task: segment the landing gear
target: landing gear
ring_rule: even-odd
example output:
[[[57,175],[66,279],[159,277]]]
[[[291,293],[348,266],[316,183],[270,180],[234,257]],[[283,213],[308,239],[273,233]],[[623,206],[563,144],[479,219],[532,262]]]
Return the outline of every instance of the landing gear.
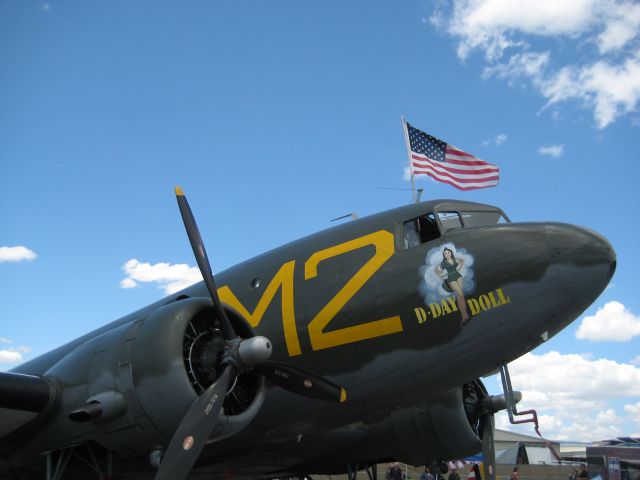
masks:
[[[46,452],[46,467],[45,480],[61,480],[71,461],[78,462],[93,474],[90,478],[94,478],[100,480],[112,480],[112,473],[113,457],[110,451],[99,448],[104,451],[104,460],[99,461],[94,447],[90,444],[74,446],[65,449]]]
[[[363,462],[356,462],[354,463],[347,464],[347,474],[348,480],[356,480],[357,475],[359,470],[364,469],[367,475],[369,480],[377,480],[377,464],[372,462],[373,463]]]

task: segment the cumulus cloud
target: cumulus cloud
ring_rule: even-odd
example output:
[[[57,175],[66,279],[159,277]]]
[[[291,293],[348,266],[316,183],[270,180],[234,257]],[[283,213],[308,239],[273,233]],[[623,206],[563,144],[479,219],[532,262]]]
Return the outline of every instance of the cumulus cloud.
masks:
[[[522,391],[523,399],[517,408],[521,411],[532,407],[538,411],[541,430],[546,437],[558,440],[592,441],[624,435],[622,428],[628,425],[634,412],[625,406],[626,417],[615,411],[608,402],[614,398],[640,397],[640,368],[630,364],[619,363],[608,359],[592,359],[589,355],[565,354],[553,351],[541,355],[529,353],[511,363],[509,367],[512,384],[515,389]],[[512,428],[505,413],[497,416],[497,425],[501,428]],[[531,426],[524,425],[517,430],[531,433]]]
[[[577,441],[588,442],[618,437],[625,434],[619,425],[625,421],[620,417],[616,417],[616,423],[612,424],[602,418],[607,418],[606,412],[605,415],[586,416],[569,418],[543,414],[538,416],[540,431],[544,438],[551,439],[558,441]],[[503,412],[496,414],[496,427],[501,429],[510,430],[515,430],[521,433],[531,435],[536,435],[532,424],[523,424],[515,427],[510,424],[507,414]]]
[[[542,155],[546,155],[550,156],[554,158],[559,158],[563,154],[564,146],[563,144],[558,145],[542,146],[537,149],[538,153]]]
[[[632,365],[640,366],[640,355],[638,355],[631,359],[630,363],[634,364]]]
[[[635,315],[622,304],[616,301],[611,301],[598,309],[595,315],[584,317],[580,324],[576,333],[576,338],[584,340],[625,342],[629,341],[640,334],[640,317]]]
[[[544,407],[566,407],[580,410],[597,406],[607,399],[617,397],[640,396],[640,368],[630,364],[619,363],[608,359],[591,359],[588,355],[572,354],[561,354],[555,350],[542,355],[528,353],[511,364],[510,371],[513,384],[526,391],[545,392],[546,397],[535,397],[541,403],[545,399]]]
[[[0,350],[0,364],[16,364],[22,362],[22,354],[14,350],[8,349]]]
[[[16,348],[12,348],[0,349],[0,365],[15,364],[21,363],[23,360],[23,354],[30,352],[31,348],[24,346],[20,346]],[[12,341],[4,337],[0,337],[0,343],[7,344],[13,343]]]
[[[174,293],[195,283],[203,279],[198,268],[183,264],[155,263],[157,264],[143,263],[135,259],[130,259],[122,267],[127,276],[120,283],[121,288],[135,288],[141,283],[155,283],[168,295]]]
[[[545,107],[567,100],[578,100],[594,110],[594,116],[598,127],[603,128],[613,122],[618,116],[634,111],[640,98],[640,52],[620,63],[601,60],[585,66],[566,66],[546,77],[537,74],[533,81],[547,100]]]
[[[598,35],[597,44],[600,52],[605,53],[617,50],[622,48],[638,36],[640,24],[640,5],[633,2],[609,2],[608,16],[603,31]]]
[[[634,404],[627,404],[624,406],[624,410],[632,421],[636,424],[637,428],[640,428],[640,402]]]
[[[23,246],[18,246],[12,247],[2,246],[0,249],[0,263],[5,262],[17,262],[25,260],[31,261],[37,258],[37,254],[31,250]]]
[[[571,2],[511,0],[453,0],[452,12],[446,12],[444,5],[438,2],[430,23],[437,28],[444,30],[456,40],[458,57],[464,62],[475,50],[483,53],[487,66],[482,74],[486,78],[495,76],[515,85],[526,79],[546,100],[545,108],[558,103],[573,100],[591,110],[598,128],[604,128],[621,116],[634,111],[640,99],[640,3],[624,0],[576,0]],[[575,48],[571,63],[563,62],[549,51],[550,40],[561,40],[563,50]],[[545,50],[536,49],[533,43],[545,39]]]

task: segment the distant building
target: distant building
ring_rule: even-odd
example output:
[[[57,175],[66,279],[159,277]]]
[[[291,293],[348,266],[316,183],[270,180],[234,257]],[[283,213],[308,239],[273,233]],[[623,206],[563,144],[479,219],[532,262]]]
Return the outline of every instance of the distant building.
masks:
[[[506,430],[496,429],[494,436],[494,442],[496,453],[496,462],[502,464],[544,464],[549,465],[558,463],[557,461],[545,442],[540,437],[527,435],[511,432]],[[553,441],[548,441],[558,454],[560,451],[560,443]]]
[[[603,480],[640,480],[640,438],[623,437],[623,438],[594,443],[594,445],[586,447],[586,453],[589,475],[593,479],[599,475]]]

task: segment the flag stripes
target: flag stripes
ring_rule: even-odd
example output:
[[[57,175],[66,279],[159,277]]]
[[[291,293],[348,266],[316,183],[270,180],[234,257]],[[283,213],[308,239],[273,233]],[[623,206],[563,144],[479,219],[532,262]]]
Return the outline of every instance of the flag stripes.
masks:
[[[409,144],[412,174],[425,174],[438,181],[449,184],[461,190],[470,190],[495,186],[499,181],[499,167],[479,159],[474,156],[417,129],[405,122]]]

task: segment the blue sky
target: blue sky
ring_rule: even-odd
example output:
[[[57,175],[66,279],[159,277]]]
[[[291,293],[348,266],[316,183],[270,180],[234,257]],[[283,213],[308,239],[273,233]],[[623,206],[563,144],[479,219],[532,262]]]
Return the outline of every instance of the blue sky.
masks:
[[[167,290],[198,279],[173,195],[173,185],[181,184],[189,196],[216,272],[288,241],[330,226],[330,219],[352,212],[362,216],[410,202],[405,170],[407,158],[400,118],[403,114],[413,125],[501,167],[501,182],[496,188],[465,192],[423,178],[424,198],[457,198],[500,205],[514,221],[549,220],[581,224],[606,235],[618,253],[618,268],[611,285],[574,325],[510,367],[515,387],[525,392],[523,406],[539,408],[542,432],[553,439],[592,440],[640,433],[640,299],[637,294],[639,193],[637,188],[640,115],[640,6],[625,1],[526,2],[458,1],[299,2],[109,2],[7,1],[0,3],[0,281],[0,368],[7,369],[163,296]]]

